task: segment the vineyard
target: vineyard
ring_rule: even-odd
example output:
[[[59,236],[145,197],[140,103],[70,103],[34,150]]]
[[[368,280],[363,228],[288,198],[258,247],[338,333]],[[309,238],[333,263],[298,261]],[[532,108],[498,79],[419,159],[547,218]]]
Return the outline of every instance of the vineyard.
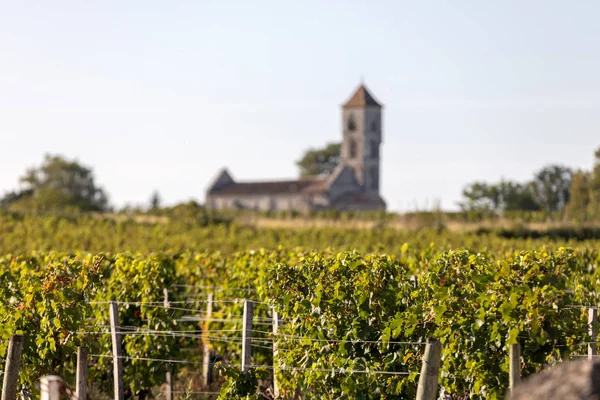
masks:
[[[552,363],[587,353],[589,342],[588,307],[596,306],[600,283],[598,241],[558,241],[546,239],[506,239],[490,233],[453,234],[440,230],[410,232],[382,229],[347,231],[337,228],[309,229],[261,229],[230,223],[192,221],[148,224],[81,217],[76,218],[0,216],[1,362],[5,363],[10,335],[21,334],[25,337],[19,380],[20,395],[39,399],[39,377],[52,374],[61,376],[70,386],[75,382],[77,347],[86,346],[89,352],[89,396],[92,400],[113,398],[113,354],[109,307],[115,303],[120,327],[124,386],[133,398],[165,398],[161,392],[167,373],[173,377],[173,396],[178,399],[273,399],[273,380],[282,399],[415,399],[425,342],[432,337],[439,338],[442,346],[440,386],[452,399],[503,398],[509,383],[508,344],[520,343],[522,375],[529,375]],[[244,331],[244,306],[249,299],[254,306],[251,330]],[[251,361],[247,372],[242,370],[244,340],[251,342]]]

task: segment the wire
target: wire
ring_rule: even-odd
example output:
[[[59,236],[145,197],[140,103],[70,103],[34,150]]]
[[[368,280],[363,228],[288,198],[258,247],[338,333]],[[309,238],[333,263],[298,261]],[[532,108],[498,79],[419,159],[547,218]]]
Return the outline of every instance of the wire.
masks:
[[[210,289],[215,289],[218,291],[243,291],[256,292],[256,289],[252,288],[231,288],[227,287],[211,286],[203,286],[179,284],[175,284],[171,286],[174,287],[189,288]]]
[[[385,341],[379,340],[343,339],[327,339],[309,338],[300,336],[281,334],[276,334],[277,337],[282,337],[288,340],[304,341],[325,342],[353,343],[364,343],[375,344],[380,343],[393,344],[416,345],[424,345],[428,343],[424,342],[402,341]]]
[[[249,365],[253,368],[263,368],[271,370],[276,369],[286,371],[302,371],[325,372],[357,374],[374,374],[397,375],[420,375],[416,372],[401,372],[391,371],[369,370],[357,370],[341,368],[333,368],[329,369],[323,368],[297,367],[277,367],[265,365]],[[112,355],[98,354],[93,354],[89,357],[102,358],[118,358],[126,360],[134,360],[159,362],[175,364],[207,365],[205,363],[188,361],[183,360],[163,359],[139,357],[120,356],[118,357]],[[232,364],[224,364],[228,366]],[[213,363],[209,363],[210,366]]]
[[[201,365],[206,365],[206,363],[181,360],[163,359],[140,357],[118,356],[102,354],[91,354],[90,357],[99,358],[118,358],[126,360],[136,360],[145,361],[160,362],[174,364],[174,363],[178,364]],[[210,365],[211,363],[207,364]]]
[[[123,331],[118,333],[124,334],[141,332],[148,333],[167,333],[165,334],[177,333],[200,334],[212,332],[240,332],[243,330],[241,328],[237,329],[219,329],[197,330],[167,330],[163,331],[159,330],[153,330],[148,328],[138,327],[128,327],[120,326],[121,329],[135,329],[135,331]],[[110,331],[96,332],[80,331],[82,332],[72,332],[75,333],[103,333],[107,332],[110,333]],[[100,325],[96,327],[110,328],[110,325]],[[97,328],[92,326],[90,329]]]
[[[400,372],[392,371],[370,370],[357,370],[341,368],[333,368],[329,369],[323,368],[297,367],[279,367],[255,365],[251,365],[250,367],[259,368],[263,368],[271,370],[276,369],[276,370],[291,371],[303,371],[326,372],[340,373],[357,374],[373,374],[396,375],[420,375],[416,372]]]
[[[162,301],[90,301],[86,304],[97,305],[101,305],[112,304],[112,303],[128,305],[149,306],[161,306],[165,308],[173,308],[171,307],[164,307],[164,300]],[[182,301],[168,301],[168,303],[178,303],[180,304],[191,303],[242,303],[247,300],[250,300],[256,303],[261,303],[257,301],[249,299],[227,299],[225,300],[214,300],[210,301],[206,300]]]
[[[174,394],[195,394],[214,395],[218,395],[221,393],[219,392],[210,392],[192,391],[172,391],[169,393]]]

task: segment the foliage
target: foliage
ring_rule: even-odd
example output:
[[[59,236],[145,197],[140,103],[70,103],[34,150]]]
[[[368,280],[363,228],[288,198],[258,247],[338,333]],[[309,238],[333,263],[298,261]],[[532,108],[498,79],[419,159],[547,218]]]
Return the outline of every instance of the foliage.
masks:
[[[404,242],[394,257],[378,253],[311,251],[284,248],[236,253],[228,256],[216,253],[82,255],[51,253],[44,255],[0,258],[3,271],[0,289],[4,299],[1,357],[5,357],[7,337],[20,330],[29,337],[21,377],[23,383],[32,384],[41,374],[54,373],[73,379],[75,346],[86,344],[93,354],[110,355],[107,300],[119,299],[119,318],[122,326],[125,381],[133,393],[145,393],[162,382],[167,369],[181,370],[184,365],[152,361],[156,360],[179,360],[194,365],[202,360],[197,351],[205,337],[193,332],[220,332],[207,337],[223,364],[224,385],[220,397],[246,399],[268,397],[269,376],[262,367],[243,374],[233,366],[239,365],[242,302],[227,299],[256,298],[252,363],[269,369],[275,359],[281,393],[288,398],[298,393],[306,398],[376,398],[385,399],[414,397],[424,341],[437,336],[444,343],[441,385],[458,399],[477,395],[488,398],[502,397],[507,385],[506,345],[518,341],[522,346],[524,374],[532,374],[547,364],[584,351],[580,344],[587,341],[587,312],[573,305],[597,304],[600,256],[594,251],[566,249],[504,252],[501,245],[492,253],[478,253],[467,250],[440,251],[433,245],[417,249]],[[93,357],[89,376],[108,394],[111,390],[111,357]],[[183,316],[202,312],[207,293],[214,293],[214,321],[208,324],[185,321]],[[272,306],[279,312],[284,323],[276,337],[268,334]],[[169,288],[169,300],[174,304],[165,309],[163,288]],[[274,359],[269,345],[275,339],[279,352]],[[393,376],[376,371],[400,373]],[[417,276],[417,286],[410,277]]]
[[[590,174],[580,170],[573,174],[571,184],[569,188],[570,200],[566,207],[566,213],[571,219],[582,220],[586,220],[589,215],[589,209],[591,204],[590,187]]]
[[[70,208],[85,211],[103,211],[107,209],[108,205],[107,197],[104,191],[96,185],[91,169],[80,164],[76,161],[69,161],[60,156],[46,155],[41,167],[28,169],[23,177],[19,178],[23,188],[18,192],[13,192],[4,197],[2,203],[10,208],[30,211],[35,210],[45,211]]]
[[[340,398],[387,398],[391,396],[414,397],[416,390],[416,379],[420,366],[421,347],[417,345],[396,344],[390,343],[392,332],[396,333],[395,321],[407,308],[411,293],[415,288],[410,280],[411,270],[406,264],[394,260],[387,256],[368,256],[363,258],[356,252],[335,255],[325,254],[306,254],[300,258],[297,264],[279,263],[273,272],[274,278],[264,290],[265,296],[280,313],[283,320],[287,322],[281,331],[282,338],[278,340],[280,376],[284,398],[291,398],[294,392],[298,390],[309,398],[335,399]],[[353,374],[353,370],[405,372],[410,375],[393,375],[361,373]],[[406,332],[406,337],[393,339],[416,341],[410,332]]]
[[[127,331],[134,327],[143,334],[127,334],[122,337],[122,353],[139,359],[124,364],[124,380],[133,393],[147,393],[152,387],[162,384],[167,369],[174,366],[164,366],[145,359],[176,359],[180,357],[181,346],[186,344],[185,336],[153,335],[143,333],[148,332],[180,331],[192,328],[188,326],[180,327],[178,320],[182,315],[181,311],[164,307],[158,299],[164,300],[164,288],[168,289],[169,298],[179,298],[178,293],[181,289],[182,277],[176,273],[175,258],[163,255],[137,256],[125,253],[116,255],[112,260],[111,269],[105,271],[106,277],[95,298],[99,305],[95,307],[95,321],[98,326],[105,327],[110,325],[107,301],[119,301],[119,320],[123,330]],[[110,335],[102,334],[97,338],[98,351],[110,354],[112,345]],[[96,379],[101,380],[104,373],[112,368],[112,360],[105,358],[99,360],[99,366],[103,366],[104,370],[97,368]],[[107,329],[98,329],[102,332]]]
[[[25,334],[27,339],[25,345],[20,379],[24,384],[32,385],[41,376],[49,374],[63,375],[66,371],[73,371],[73,355],[76,354],[76,347],[85,343],[85,337],[79,333],[80,328],[85,326],[86,318],[91,315],[91,308],[87,302],[95,294],[105,261],[102,256],[58,255],[49,254],[43,255],[9,257],[0,257],[0,291],[2,302],[0,313],[2,340],[0,344],[0,354],[5,358],[10,334]]]
[[[52,251],[71,252],[76,251],[116,253],[130,251],[143,254],[153,252],[183,252],[194,249],[211,252],[218,251],[225,255],[238,251],[265,248],[273,249],[280,245],[290,249],[300,245],[308,249],[323,250],[328,248],[340,251],[354,249],[363,253],[382,251],[391,254],[399,253],[403,242],[409,241],[416,250],[423,250],[433,241],[439,249],[467,248],[475,250],[491,249],[501,252],[512,249],[536,249],[543,245],[556,246],[561,245],[584,248],[596,248],[600,230],[568,227],[560,229],[527,231],[522,229],[452,232],[441,229],[399,230],[392,227],[376,229],[355,228],[350,230],[344,226],[320,228],[315,227],[283,228],[257,228],[236,223],[216,223],[217,216],[206,215],[214,220],[181,222],[174,219],[170,222],[136,222],[133,218],[117,219],[99,218],[88,215],[76,217],[46,217],[15,214],[4,215],[0,213],[0,253],[24,254],[33,251]],[[414,217],[421,218],[433,227],[436,220],[434,215]],[[510,241],[503,240],[502,237],[514,239]]]
[[[549,211],[556,211],[564,209],[569,201],[569,189],[572,177],[572,172],[570,168],[565,167],[558,165],[552,165],[544,168],[535,174],[532,184],[535,199],[542,209]]]
[[[486,398],[501,397],[506,390],[508,381],[507,344],[518,342],[522,345],[525,376],[538,371],[547,363],[562,360],[578,350],[579,343],[586,337],[585,310],[570,307],[582,300],[569,290],[577,286],[571,279],[571,274],[584,274],[585,263],[570,250],[560,248],[554,255],[546,252],[521,252],[494,263],[489,261],[484,255],[461,251],[452,251],[441,255],[420,274],[417,296],[420,300],[414,311],[420,318],[413,324],[402,318],[402,329],[418,329],[425,320],[429,336],[441,338],[443,348],[443,367],[446,373],[442,375],[442,386],[460,398],[471,398],[474,394]],[[586,292],[584,296],[589,300],[592,292]]]
[[[221,389],[219,399],[226,400],[257,400],[269,398],[260,393],[259,383],[270,375],[266,368],[251,368],[244,373],[239,367],[228,366],[217,363],[217,368],[226,379],[224,384]]]
[[[508,211],[521,210],[534,211],[540,209],[540,206],[534,197],[534,192],[531,185],[502,180],[499,184],[493,185],[482,182],[475,182],[466,187],[463,191],[463,196],[466,200],[458,205],[464,210],[473,211],[491,211],[498,213]]]
[[[541,209],[551,212],[563,210],[569,201],[572,172],[569,168],[553,165],[544,168],[536,173],[533,180],[524,184],[503,180],[497,184],[489,184],[485,182],[475,182],[467,186],[463,191],[464,202],[458,203],[463,210],[469,210],[492,211],[498,213],[517,210],[535,211]]]
[[[285,395],[328,399],[351,398],[413,398],[425,339],[435,336],[443,342],[442,386],[456,397],[500,397],[507,387],[506,345],[517,339],[522,345],[524,374],[534,373],[544,365],[586,350],[579,344],[588,340],[586,309],[578,307],[597,303],[600,282],[598,240],[538,239],[524,232],[521,238],[502,238],[494,234],[455,234],[441,230],[401,231],[386,229],[349,231],[343,228],[301,229],[259,229],[236,224],[160,223],[137,223],[131,220],[117,221],[86,216],[67,218],[0,215],[0,291],[2,295],[0,357],[5,357],[8,336],[21,331],[28,337],[20,380],[30,386],[44,373],[57,373],[72,383],[76,345],[87,345],[92,355],[89,377],[104,393],[111,394],[112,372],[108,301],[118,300],[123,336],[125,383],[132,392],[142,395],[162,382],[167,369],[179,374],[199,371],[206,339],[227,370],[223,396],[268,396],[269,377],[256,370],[244,375],[234,372],[241,359],[240,333],[244,299],[255,299],[252,364],[271,368],[275,359],[281,390]],[[204,313],[209,292],[215,300],[211,322],[188,319]],[[271,335],[272,308],[279,312],[283,322],[278,335]],[[164,307],[164,288],[168,289],[169,308]],[[75,249],[105,254],[73,253]],[[202,209],[190,204],[191,215]],[[280,351],[273,357],[273,340]],[[155,360],[178,360],[182,363],[159,362]],[[402,373],[390,376],[375,371]]]
[[[589,189],[590,203],[588,207],[588,211],[591,217],[596,218],[600,217],[600,149],[599,147],[595,153],[595,160],[594,167],[591,173],[589,184]]]
[[[566,208],[568,218],[579,221],[584,221],[597,220],[600,216],[600,147],[595,153],[595,161],[593,171],[577,171],[573,176],[569,190],[570,196],[570,201]]]
[[[340,161],[340,157],[341,143],[331,143],[320,149],[310,149],[306,151],[302,158],[296,163],[300,169],[300,176],[307,176],[330,175],[333,171]]]

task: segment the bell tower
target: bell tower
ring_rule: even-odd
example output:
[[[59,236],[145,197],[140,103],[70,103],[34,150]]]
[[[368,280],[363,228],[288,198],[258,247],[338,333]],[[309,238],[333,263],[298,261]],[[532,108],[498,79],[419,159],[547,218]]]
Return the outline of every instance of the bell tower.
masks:
[[[352,96],[342,107],[342,125],[343,137],[341,151],[341,161],[353,169],[357,180],[363,187],[365,191],[379,193],[380,183],[380,147],[382,140],[382,107],[368,91],[362,83]]]

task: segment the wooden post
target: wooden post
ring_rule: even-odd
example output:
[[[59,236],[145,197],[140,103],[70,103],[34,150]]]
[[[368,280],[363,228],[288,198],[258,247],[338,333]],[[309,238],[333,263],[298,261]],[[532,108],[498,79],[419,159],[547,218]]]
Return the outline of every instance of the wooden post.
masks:
[[[592,360],[594,355],[596,355],[596,349],[597,331],[596,327],[597,319],[597,310],[594,306],[594,308],[589,308],[588,313],[588,324],[589,334],[591,338],[588,344],[588,360]]]
[[[165,396],[165,400],[173,400],[173,389],[172,376],[171,371],[167,371],[166,374]]]
[[[41,400],[61,400],[61,392],[63,387],[63,383],[62,379],[58,376],[52,375],[48,375],[50,376],[45,376],[40,379],[40,388]]]
[[[207,386],[211,384],[211,356],[212,352],[210,348],[209,338],[208,340],[210,325],[210,321],[212,314],[213,298],[213,294],[209,293],[207,297],[206,315],[205,315],[203,327],[203,360],[202,373],[203,385]]]
[[[520,344],[517,343],[509,345],[509,386],[510,390],[514,389],[520,382],[521,377],[520,364]]]
[[[280,320],[279,313],[273,309],[272,314],[272,320],[273,336],[274,334],[273,341],[273,388],[274,398],[278,399],[280,394],[279,391],[279,387],[277,377],[277,370],[278,364],[277,357],[278,353],[277,342],[277,336],[279,328]]]
[[[173,396],[172,393],[173,389],[172,380],[172,375],[170,370],[167,370],[165,374],[165,396],[166,400],[173,400]],[[163,288],[163,294],[164,296],[163,305],[166,310],[170,308],[169,293],[167,288]],[[166,367],[169,368],[171,367]]]
[[[88,347],[77,347],[77,360],[76,383],[76,400],[87,400],[87,388],[88,366]]]
[[[163,304],[165,309],[169,309],[170,307],[169,296],[167,287],[163,289],[164,299]]]
[[[441,360],[441,344],[439,340],[435,338],[430,338],[427,342],[425,349],[421,371],[418,384],[416,399],[419,400],[435,400],[437,397],[437,390]]]
[[[252,300],[246,300],[244,304],[243,320],[242,343],[242,353],[241,368],[242,372],[247,372],[251,365],[251,338],[252,324],[254,304]]]
[[[123,368],[123,364],[121,344],[121,339],[119,319],[117,302],[113,301],[110,304],[110,318],[112,342],[113,358],[113,368],[114,390],[114,400],[124,400]]]
[[[8,347],[3,383],[3,387],[1,400],[16,400],[17,392],[17,384],[23,349],[24,337],[23,335],[11,335]]]
[[[215,350],[211,349],[210,352],[210,357],[209,368],[210,366],[209,373],[209,380],[212,384],[212,382],[217,382],[219,379],[219,371],[214,369],[214,366],[217,359],[217,354]]]

